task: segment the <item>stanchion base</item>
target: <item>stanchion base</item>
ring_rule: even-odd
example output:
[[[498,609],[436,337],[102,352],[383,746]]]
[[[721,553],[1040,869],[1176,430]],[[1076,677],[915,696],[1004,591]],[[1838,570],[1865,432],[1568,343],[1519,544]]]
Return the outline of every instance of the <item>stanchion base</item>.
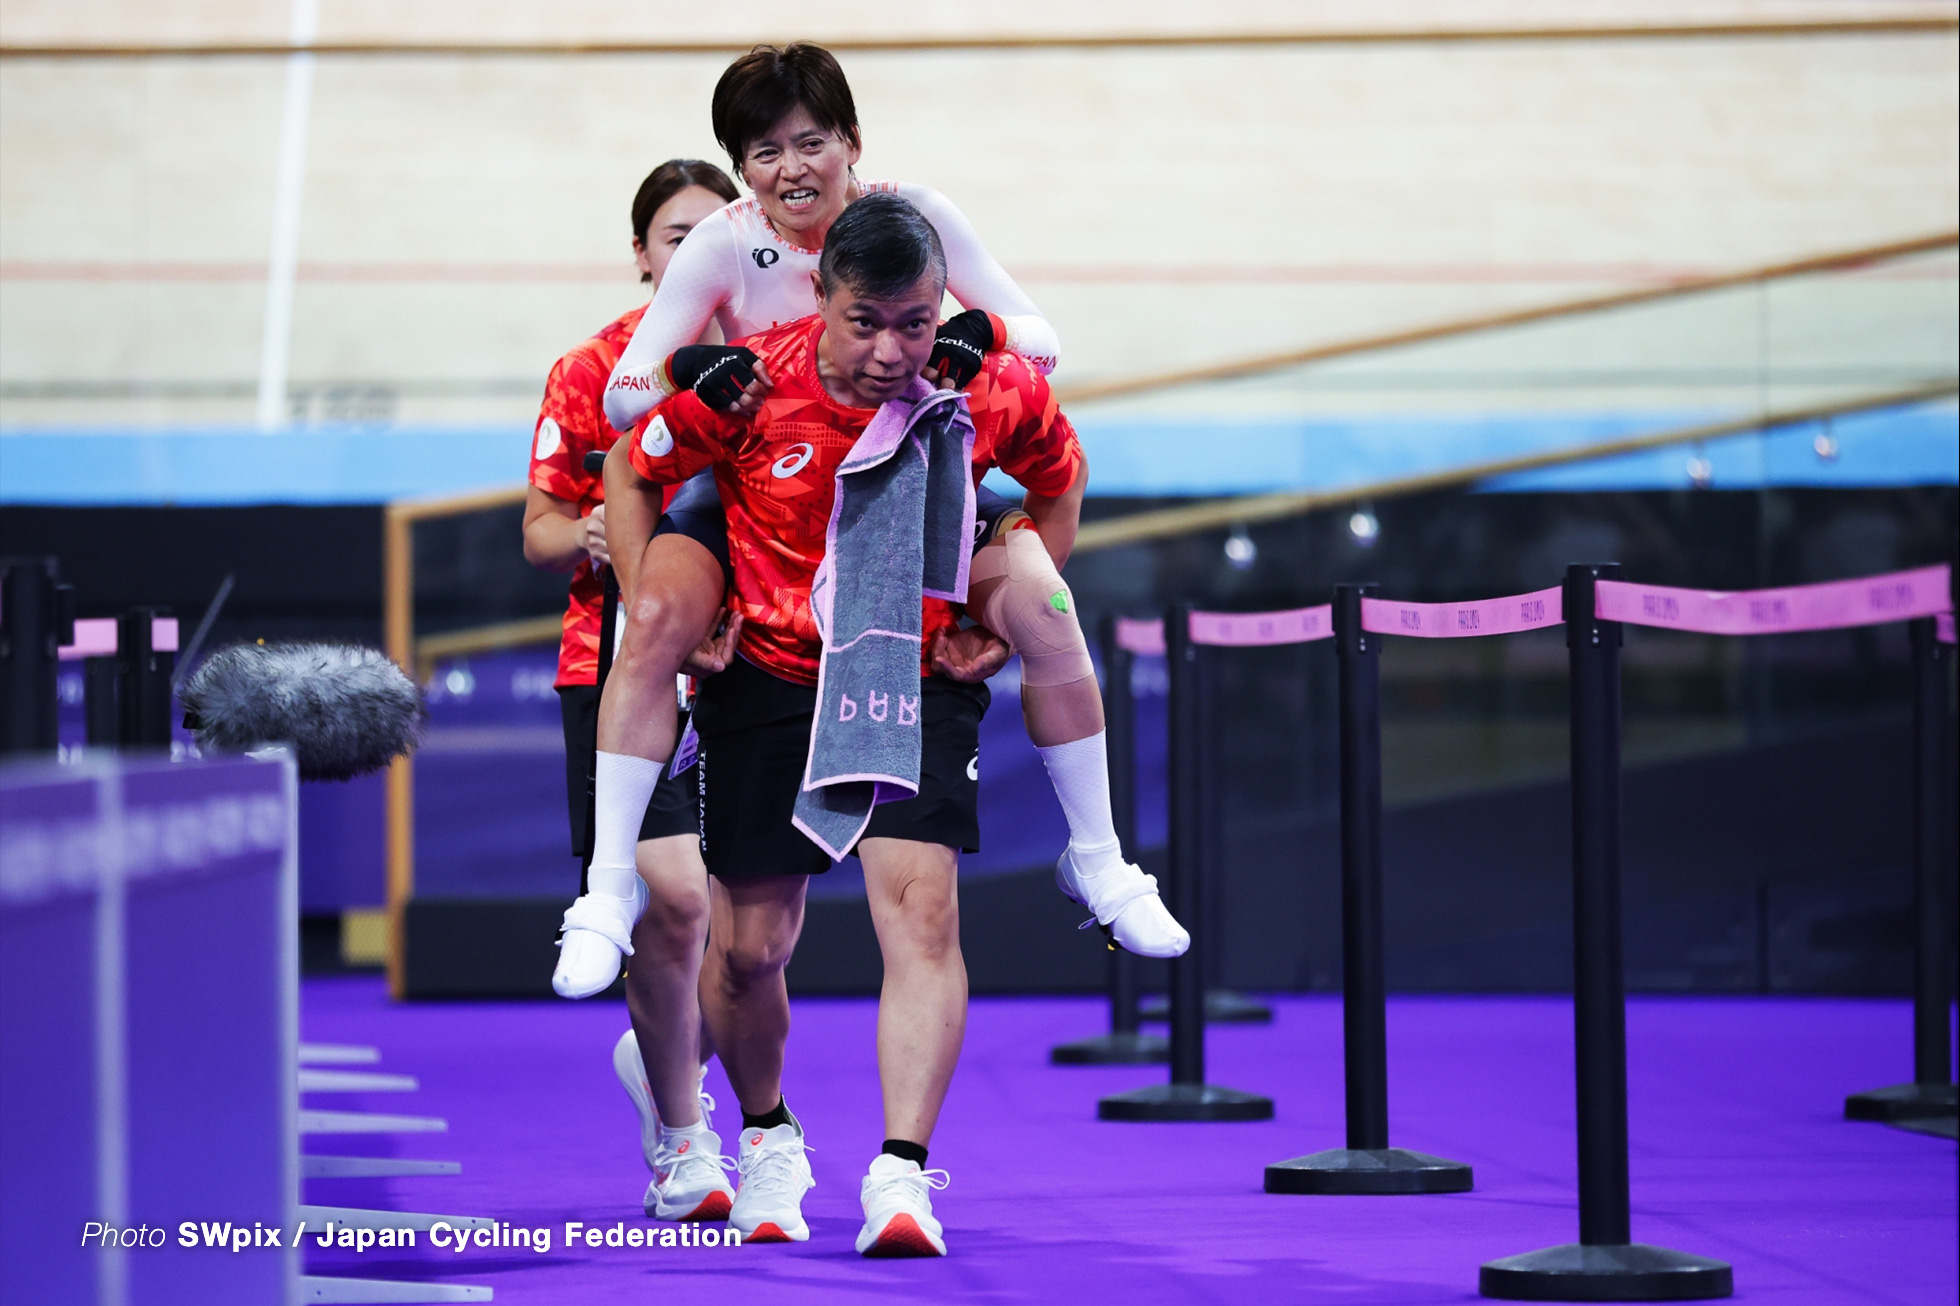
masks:
[[[1471,1166],[1400,1148],[1381,1149],[1336,1149],[1324,1151],[1267,1166],[1264,1173],[1264,1190],[1269,1193],[1371,1195],[1469,1192],[1473,1186]]]
[[[1726,1262],[1642,1244],[1602,1245],[1564,1244],[1483,1264],[1479,1272],[1479,1292],[1486,1297],[1509,1300],[1583,1302],[1608,1301],[1673,1301],[1721,1298],[1733,1295],[1732,1269]]]
[[[1209,990],[1205,996],[1205,1020],[1206,1024],[1271,1023],[1273,1019],[1272,1008],[1258,1000],[1227,990]],[[1142,1020],[1158,1023],[1166,1022],[1170,1018],[1168,997],[1159,995],[1141,1000],[1139,1011]]]
[[[1098,1119],[1109,1121],[1152,1122],[1230,1121],[1259,1121],[1273,1118],[1274,1108],[1272,1099],[1217,1086],[1172,1083],[1156,1085],[1102,1098],[1098,1104]]]
[[[1960,1098],[1954,1084],[1906,1083],[1852,1095],[1845,1100],[1845,1117],[1850,1120],[1886,1122],[1923,1119],[1960,1115]]]
[[[1949,1115],[1938,1117],[1889,1121],[1887,1127],[1956,1141],[1960,1141],[1960,1117]]]
[[[1068,1065],[1161,1064],[1169,1061],[1169,1043],[1166,1038],[1138,1033],[1112,1033],[1051,1047],[1050,1064]]]

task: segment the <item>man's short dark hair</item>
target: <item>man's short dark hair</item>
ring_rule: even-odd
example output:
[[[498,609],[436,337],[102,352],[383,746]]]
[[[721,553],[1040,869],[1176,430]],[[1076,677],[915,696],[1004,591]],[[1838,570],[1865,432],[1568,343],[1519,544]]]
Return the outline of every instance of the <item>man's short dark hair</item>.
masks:
[[[782,47],[759,45],[730,65],[719,79],[711,100],[711,124],[716,137],[740,173],[748,149],[798,106],[807,109],[818,128],[836,133],[855,147],[861,139],[854,101],[846,76],[832,54],[821,46],[798,42]]]
[[[946,278],[946,258],[937,230],[910,201],[895,192],[881,191],[863,196],[847,206],[826,235],[818,267],[826,298],[836,293],[840,285],[864,298],[893,299],[904,294],[929,273],[943,290]]]

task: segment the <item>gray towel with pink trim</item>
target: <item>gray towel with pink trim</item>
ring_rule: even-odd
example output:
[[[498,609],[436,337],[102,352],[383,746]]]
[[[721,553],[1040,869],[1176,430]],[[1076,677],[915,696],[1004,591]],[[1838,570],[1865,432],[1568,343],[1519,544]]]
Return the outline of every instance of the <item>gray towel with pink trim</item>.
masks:
[[[792,822],[836,861],[845,856],[863,833],[877,803],[913,797],[918,789],[922,733],[921,645],[923,596],[962,602],[966,599],[976,508],[971,465],[974,430],[965,395],[916,380],[903,396],[883,404],[836,472],[836,497],[827,531],[826,553],[811,587],[812,610],[822,641],[816,708],[804,778]]]

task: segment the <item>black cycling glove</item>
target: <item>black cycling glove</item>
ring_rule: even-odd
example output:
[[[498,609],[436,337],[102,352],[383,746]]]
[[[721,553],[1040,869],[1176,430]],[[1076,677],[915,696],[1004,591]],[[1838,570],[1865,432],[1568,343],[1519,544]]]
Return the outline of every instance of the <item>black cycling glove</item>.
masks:
[[[677,349],[666,362],[667,376],[677,389],[690,389],[711,408],[722,411],[731,408],[755,379],[754,366],[759,360],[757,355],[745,347],[721,345],[692,345]]]
[[[986,352],[1004,347],[995,318],[981,310],[965,310],[939,326],[927,367],[938,369],[942,377],[950,380],[955,389],[964,389],[981,370]]]

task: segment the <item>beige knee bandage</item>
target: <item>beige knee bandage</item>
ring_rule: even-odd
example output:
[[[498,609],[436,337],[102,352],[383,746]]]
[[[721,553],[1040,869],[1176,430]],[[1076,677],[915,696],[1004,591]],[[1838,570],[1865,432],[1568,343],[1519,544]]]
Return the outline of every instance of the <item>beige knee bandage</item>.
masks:
[[[1009,531],[1003,544],[984,547],[973,558],[970,574],[971,585],[1002,578],[976,616],[989,629],[1001,636],[1022,659],[1022,683],[1038,687],[1070,684],[1094,675],[1093,663],[1074,609],[1072,595],[1034,529]]]

